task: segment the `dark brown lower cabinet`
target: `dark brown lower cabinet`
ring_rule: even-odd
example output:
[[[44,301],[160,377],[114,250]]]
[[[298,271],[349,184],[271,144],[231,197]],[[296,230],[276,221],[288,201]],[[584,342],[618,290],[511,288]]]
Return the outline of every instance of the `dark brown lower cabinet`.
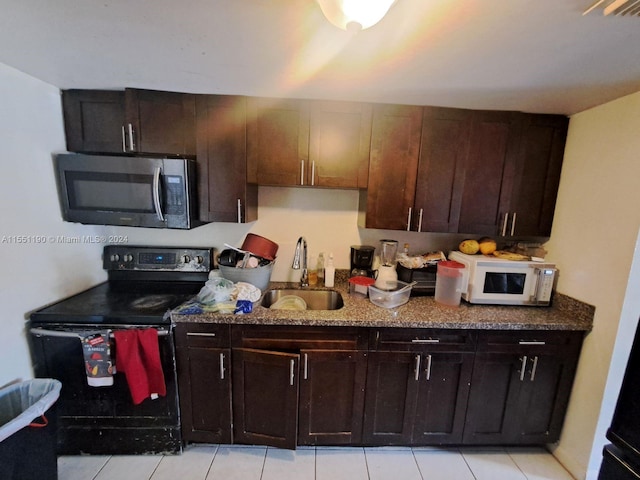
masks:
[[[551,443],[558,440],[569,399],[583,337],[583,332],[548,332],[499,332],[480,335],[473,373],[463,441],[467,444],[536,444]]]
[[[409,352],[371,352],[369,360],[363,439],[364,444],[381,445],[456,444],[462,441],[469,381],[473,364],[473,353]]]
[[[361,425],[366,369],[366,353],[361,351],[304,350],[294,353],[243,348],[233,348],[233,382],[234,436],[236,442],[274,446],[282,448],[295,449],[296,445],[339,445],[359,443],[361,438]]]
[[[231,420],[231,383],[230,379],[231,353],[229,348],[219,348],[228,345],[228,326],[197,324],[192,325],[183,323],[176,326],[176,344],[177,368],[183,439],[187,442],[232,443]]]

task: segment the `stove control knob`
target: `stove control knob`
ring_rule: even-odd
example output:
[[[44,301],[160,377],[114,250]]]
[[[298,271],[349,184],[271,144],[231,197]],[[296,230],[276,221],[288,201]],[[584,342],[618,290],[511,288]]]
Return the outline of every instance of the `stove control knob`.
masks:
[[[190,263],[191,259],[192,258],[188,255],[183,255],[182,258],[182,262],[185,263]]]
[[[204,262],[204,258],[203,257],[199,255],[200,256],[196,256],[195,259],[198,264],[202,264]]]
[[[127,262],[132,262],[133,260],[133,255],[129,254],[128,254],[124,256],[124,261]]]
[[[113,254],[112,256],[111,254],[110,260],[113,262],[118,262],[120,260],[120,256],[117,254]]]

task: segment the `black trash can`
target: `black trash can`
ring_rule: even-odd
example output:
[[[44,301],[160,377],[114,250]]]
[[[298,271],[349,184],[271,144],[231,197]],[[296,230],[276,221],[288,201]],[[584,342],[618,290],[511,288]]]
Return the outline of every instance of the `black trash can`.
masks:
[[[53,379],[34,379],[0,388],[0,480],[57,480],[57,464],[55,419],[51,408],[59,397],[61,382]]]

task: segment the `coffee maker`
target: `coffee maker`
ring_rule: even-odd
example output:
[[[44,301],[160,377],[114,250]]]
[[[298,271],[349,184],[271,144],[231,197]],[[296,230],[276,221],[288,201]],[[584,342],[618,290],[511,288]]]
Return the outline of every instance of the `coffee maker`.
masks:
[[[350,266],[350,276],[353,277],[358,276],[373,277],[372,265],[375,251],[375,247],[366,245],[351,245]]]

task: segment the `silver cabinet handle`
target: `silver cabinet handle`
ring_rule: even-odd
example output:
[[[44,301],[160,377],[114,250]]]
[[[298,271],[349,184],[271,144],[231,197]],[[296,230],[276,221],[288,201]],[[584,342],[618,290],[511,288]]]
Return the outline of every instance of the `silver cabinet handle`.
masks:
[[[295,361],[296,360],[292,359],[290,361],[290,386],[293,386],[294,384],[294,371]]]
[[[501,236],[506,236],[506,232],[508,220],[508,213],[505,213],[501,231]]]
[[[414,377],[417,382],[419,380],[420,368],[421,357],[420,355],[416,355],[415,358],[415,372]]]
[[[512,215],[512,220],[511,229],[511,233],[510,231],[511,236],[514,236],[515,231],[516,217],[516,213],[515,211]]]
[[[301,170],[300,185],[304,185],[305,184],[304,179],[304,165],[305,161],[303,160],[301,160]]]
[[[537,341],[533,340],[533,341],[520,340],[518,343],[520,344],[518,345],[544,345],[547,343],[544,341]]]
[[[154,172],[153,181],[153,186],[152,190],[154,207],[158,220],[165,221],[162,211],[161,207],[160,198],[160,183],[161,167],[156,167]]]
[[[220,353],[220,379],[223,380],[225,379],[225,370],[224,363],[225,355],[222,353]]]
[[[436,344],[440,342],[440,340],[438,339],[434,339],[428,338],[430,339],[412,339],[412,343],[423,344]]]
[[[521,359],[522,365],[521,363],[520,377],[520,381],[523,381],[524,379],[526,366],[527,360],[527,356],[523,356]]]
[[[304,367],[303,376],[304,380],[307,380],[308,378],[308,354],[305,353],[304,356]]]
[[[409,231],[411,230],[412,211],[412,207],[409,207],[408,212],[407,222],[407,226],[406,230]]]
[[[311,178],[311,186],[314,186],[315,184],[315,161],[312,161]]]
[[[121,128],[122,140],[122,151],[126,153],[127,151],[126,138],[125,127],[123,124]]]
[[[537,370],[538,356],[535,356],[533,362],[530,379],[531,383],[532,382],[535,380],[536,370]]]
[[[241,199],[237,199],[237,223],[241,223],[242,222],[242,218],[241,214],[242,208]]]
[[[427,357],[426,379],[428,381],[430,380],[431,372],[432,360],[432,356],[430,353]]]
[[[217,335],[214,333],[194,332],[187,332],[187,336],[200,337],[214,337]]]
[[[129,151],[135,151],[136,149],[134,138],[134,134],[133,127],[131,123],[129,123],[128,126],[129,146]]]
[[[417,231],[420,232],[421,232],[423,217],[423,210],[422,207],[419,211],[419,216],[418,227]]]

